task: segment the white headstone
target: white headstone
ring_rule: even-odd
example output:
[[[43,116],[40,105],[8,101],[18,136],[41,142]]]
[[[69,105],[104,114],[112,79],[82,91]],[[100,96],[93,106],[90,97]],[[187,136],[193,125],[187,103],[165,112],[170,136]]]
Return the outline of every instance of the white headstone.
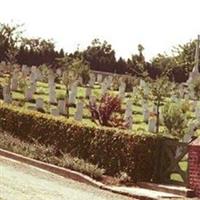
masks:
[[[125,96],[125,92],[126,86],[125,82],[121,82],[120,86],[119,87],[119,97],[123,99]]]
[[[50,113],[54,116],[59,116],[59,112],[58,108],[52,108]]]
[[[68,103],[71,104],[75,104],[76,102],[77,88],[77,82],[76,82],[71,85],[71,89],[69,93],[69,98]]]
[[[18,79],[15,77],[14,76],[11,80],[11,90],[16,91],[18,87]]]
[[[86,87],[85,92],[85,98],[90,98],[90,97],[92,93],[92,89],[90,87]]]
[[[3,99],[5,103],[12,103],[12,98],[9,85],[7,85],[3,87]]]
[[[94,105],[96,102],[96,97],[91,95],[89,101],[91,105]]]
[[[42,98],[37,98],[36,101],[36,109],[44,109],[44,102]]]
[[[36,83],[31,83],[30,87],[33,93],[33,95],[36,91],[37,87],[36,88]]]
[[[82,121],[83,113],[83,109],[84,105],[82,101],[79,101],[76,106],[76,111],[74,117],[74,119],[78,121]]]
[[[22,73],[24,77],[27,77],[30,72],[29,67],[26,65],[22,65]]]
[[[156,117],[149,117],[148,126],[148,131],[151,132],[155,133],[156,131]]]
[[[143,114],[144,122],[148,122],[149,118],[149,111],[148,107],[147,102],[143,100],[142,104]]]
[[[58,100],[58,107],[59,113],[65,115],[66,113],[66,105],[65,100]]]
[[[101,96],[103,96],[107,93],[108,87],[107,82],[104,80],[101,84]]]
[[[128,128],[131,129],[132,129],[133,120],[132,113],[132,107],[133,103],[131,99],[130,99],[127,101],[125,114],[124,119],[126,123]]]
[[[102,77],[103,79],[102,74],[97,74],[97,82],[100,83],[102,82]]]
[[[52,103],[56,103],[57,101],[56,96],[56,92],[55,87],[54,89],[53,87],[49,89],[49,102]]]
[[[30,79],[30,83],[33,84],[35,83],[37,79],[35,78],[37,78],[35,72],[31,72],[29,79]]]
[[[33,99],[33,92],[32,88],[27,87],[26,89],[25,87],[25,99],[28,101]]]

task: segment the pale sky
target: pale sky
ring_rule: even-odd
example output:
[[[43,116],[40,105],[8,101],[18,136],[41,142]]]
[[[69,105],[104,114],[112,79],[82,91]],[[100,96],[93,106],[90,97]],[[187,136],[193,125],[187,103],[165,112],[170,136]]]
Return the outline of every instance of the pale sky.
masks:
[[[200,0],[0,0],[0,22],[9,23],[13,20],[14,23],[24,23],[25,36],[36,37],[41,37],[46,39],[51,38],[55,41],[57,48],[64,48],[67,52],[71,52],[76,49],[78,44],[80,44],[80,49],[86,48],[94,38],[98,38],[102,41],[105,40],[111,43],[116,52],[117,57],[121,56],[125,58],[130,57],[132,53],[137,53],[137,46],[140,42],[145,48],[144,54],[148,60],[158,53],[169,52],[172,46],[185,43],[197,37],[197,34],[200,34]]]

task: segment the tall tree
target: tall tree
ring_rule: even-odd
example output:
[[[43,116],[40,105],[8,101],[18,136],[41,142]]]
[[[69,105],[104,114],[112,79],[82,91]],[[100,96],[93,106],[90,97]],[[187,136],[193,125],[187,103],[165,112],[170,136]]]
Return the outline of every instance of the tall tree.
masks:
[[[91,69],[95,70],[100,71],[114,72],[114,68],[116,63],[115,52],[112,48],[112,46],[105,41],[103,43],[98,39],[94,39],[91,44],[91,45],[87,47],[87,48],[83,53],[84,58],[88,61],[91,67]]]

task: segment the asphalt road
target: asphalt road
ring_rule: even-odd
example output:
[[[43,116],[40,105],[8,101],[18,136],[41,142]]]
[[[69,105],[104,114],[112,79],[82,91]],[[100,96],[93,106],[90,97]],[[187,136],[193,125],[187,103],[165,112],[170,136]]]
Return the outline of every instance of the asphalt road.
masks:
[[[67,179],[49,172],[18,162],[2,157],[0,157],[0,200],[130,200],[133,198],[130,198],[92,187],[82,183],[76,182],[70,179]]]

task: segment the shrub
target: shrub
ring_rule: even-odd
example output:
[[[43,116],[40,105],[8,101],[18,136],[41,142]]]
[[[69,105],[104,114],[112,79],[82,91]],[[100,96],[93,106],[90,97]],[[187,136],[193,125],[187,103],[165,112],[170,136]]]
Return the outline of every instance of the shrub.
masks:
[[[182,109],[182,106],[179,104],[167,102],[163,107],[162,114],[163,112],[163,117],[164,125],[165,125],[167,129],[169,134],[178,138],[182,138],[184,134],[184,130],[186,127],[186,117]]]
[[[200,97],[200,78],[199,77],[194,79],[193,78],[191,85],[190,84],[191,90],[193,90],[195,96],[198,100]]]
[[[9,134],[2,131],[1,130],[0,139],[0,148],[2,148],[25,156],[45,162],[57,165],[63,167],[78,171],[79,172],[86,174],[92,177],[97,179],[101,178],[104,173],[105,169],[101,169],[96,165],[94,165],[76,157],[73,157],[69,154],[64,154],[56,155],[58,154],[54,147],[49,145],[48,146],[39,144],[35,139],[33,143],[31,143],[25,142]]]
[[[92,104],[90,102],[89,107],[89,109],[91,113],[92,119],[95,123],[97,123],[101,125],[113,127],[122,127],[124,122],[122,118],[118,115],[115,113],[121,111],[121,101],[119,97],[117,96],[113,96],[109,94],[105,94],[100,100],[99,104],[96,103]]]
[[[183,113],[188,113],[186,112],[190,111],[190,106],[191,108],[190,103],[188,100],[185,100],[180,103],[181,109]]]
[[[135,133],[123,130],[111,128],[102,128],[90,127],[83,124],[72,121],[63,117],[55,117],[50,115],[15,107],[8,105],[0,104],[0,128],[20,138],[24,141],[31,141],[35,139],[41,144],[48,146],[52,146],[58,152],[69,153],[73,156],[83,159],[90,163],[97,165],[106,170],[106,174],[111,175],[115,175],[122,171],[127,173],[127,175],[131,177],[133,181],[151,181],[155,174],[154,170],[158,159],[159,159],[160,144],[164,139],[163,137],[154,135],[149,133],[139,132]]]

